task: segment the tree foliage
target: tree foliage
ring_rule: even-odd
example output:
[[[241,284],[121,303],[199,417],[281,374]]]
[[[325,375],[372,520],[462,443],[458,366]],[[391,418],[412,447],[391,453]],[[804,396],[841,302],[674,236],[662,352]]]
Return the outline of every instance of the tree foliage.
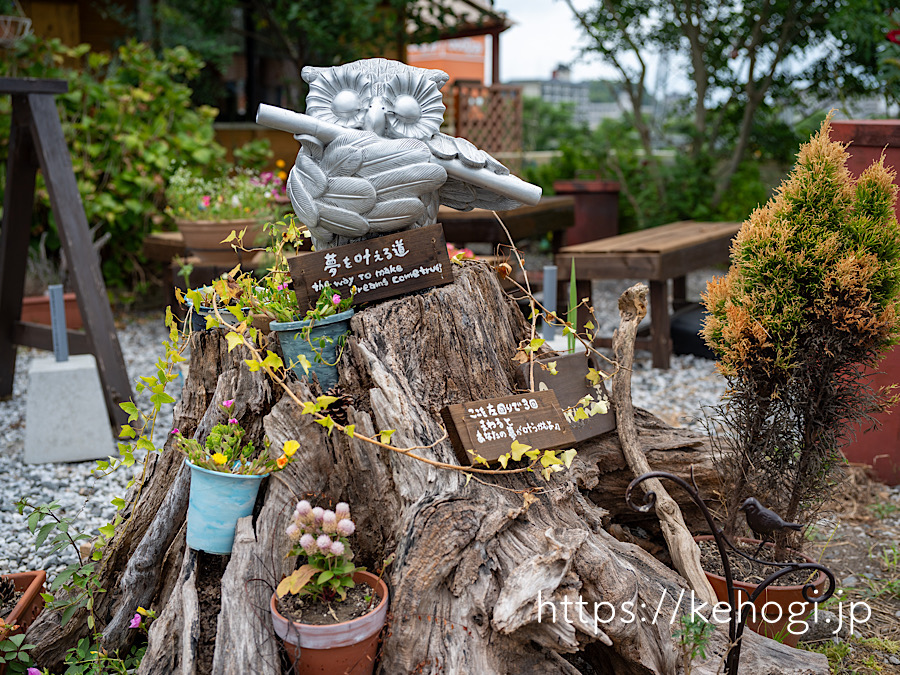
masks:
[[[770,202],[754,211],[737,236],[732,249],[732,265],[726,277],[711,281],[703,300],[710,314],[702,333],[719,358],[718,368],[729,381],[729,396],[721,411],[737,455],[724,461],[730,515],[743,498],[753,493],[787,520],[806,522],[834,486],[841,459],[839,448],[851,432],[851,424],[862,421],[890,400],[885,391],[872,391],[864,374],[900,336],[900,227],[893,211],[897,188],[882,158],[854,181],[845,165],[848,155],[842,144],[830,141],[828,119],[817,134],[801,148],[795,169]]]
[[[669,3],[652,0],[601,0],[585,11],[579,11],[571,0],[565,0],[588,38],[586,50],[616,68],[632,104],[628,119],[637,131],[647,158],[647,170],[661,200],[666,189],[662,170],[652,151],[663,131],[646,112],[650,55],[673,54],[684,59],[694,88],[691,94],[691,134],[686,150],[691,158],[708,163],[715,171],[713,207],[720,205],[748,152],[758,114],[786,99],[794,103],[805,90],[811,97],[839,90],[848,96],[882,92],[885,83],[883,65],[893,46],[883,38],[889,23],[889,0],[751,0],[737,3],[730,0],[702,0],[690,3]],[[891,96],[897,102],[896,88]]]

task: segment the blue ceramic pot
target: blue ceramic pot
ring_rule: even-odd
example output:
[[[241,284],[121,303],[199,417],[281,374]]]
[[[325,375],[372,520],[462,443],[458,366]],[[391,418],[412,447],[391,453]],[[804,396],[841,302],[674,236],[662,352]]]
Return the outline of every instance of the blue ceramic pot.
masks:
[[[231,553],[238,519],[252,514],[261,482],[265,475],[243,475],[218,472],[199,467],[185,460],[191,471],[191,475],[187,524],[187,545],[191,548],[225,556]]]
[[[302,367],[296,363],[299,354],[305,355],[311,364],[310,373],[315,372],[323,392],[332,388],[338,382],[338,374],[336,364],[340,337],[349,331],[349,322],[355,312],[350,308],[344,312],[313,322],[308,341],[301,333],[302,329],[310,325],[310,321],[272,322],[268,325],[278,336],[286,364],[292,364],[293,372],[301,379],[307,376]],[[321,346],[318,341],[324,337],[332,340]],[[317,359],[317,352],[322,355]]]
[[[215,311],[213,307],[202,305],[195,307],[190,299],[186,299],[186,304],[191,316],[190,326],[192,332],[206,330],[206,318],[210,315],[215,316]],[[226,325],[237,325],[238,321],[225,307],[220,304],[219,309],[219,313]],[[199,289],[202,292],[208,292],[213,289],[210,285]],[[242,311],[245,315],[249,313],[251,309],[250,307],[242,307]]]

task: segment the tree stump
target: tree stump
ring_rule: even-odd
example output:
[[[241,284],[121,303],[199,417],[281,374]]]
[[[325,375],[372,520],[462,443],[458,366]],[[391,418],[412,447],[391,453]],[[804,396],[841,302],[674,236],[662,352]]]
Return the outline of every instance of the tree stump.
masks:
[[[296,565],[283,532],[298,498],[324,505],[348,501],[358,529],[352,538],[358,561],[377,573],[388,554],[396,556],[385,577],[391,589],[389,622],[380,651],[380,673],[680,673],[684,664],[672,634],[686,608],[678,596],[689,592],[683,579],[636,545],[618,541],[604,529],[610,513],[594,501],[624,502],[627,467],[613,433],[581,443],[571,470],[555,474],[549,482],[532,473],[474,477],[438,468],[336,431],[330,435],[262,375],[248,371],[242,346],[228,353],[223,331],[212,330],[192,336],[190,373],[176,411],[176,425],[201,437],[222,417],[215,403],[234,397],[239,421],[259,439],[264,432],[276,447],[291,438],[301,442],[293,463],[263,483],[255,518],[239,523],[234,552],[217,567],[212,555],[184,552],[181,456],[170,450],[151,460],[132,516],[104,551],[103,574],[109,589],[98,612],[107,648],[123,647],[134,638],[121,619],[132,616],[138,604],[158,611],[140,673],[280,673],[283,668],[267,605],[275,584]],[[503,292],[492,271],[481,264],[454,267],[455,283],[359,310],[351,323],[352,335],[340,365],[340,385],[347,422],[365,436],[393,428],[393,447],[434,446],[414,451],[425,457],[456,465],[454,450],[443,436],[439,412],[445,405],[515,393],[516,347],[531,334],[520,310]],[[743,659],[747,673],[828,673],[826,659],[750,634],[744,636]],[[651,465],[673,468],[667,457],[679,453],[686,468],[692,456],[708,466],[708,446],[694,434],[668,428],[642,412],[635,421]],[[64,651],[84,629],[84,616],[77,616],[64,628],[47,612],[27,633],[41,665],[58,666]],[[727,626],[713,636],[705,664],[694,663],[694,672],[717,673],[726,650]],[[300,382],[289,385],[301,400],[313,400],[318,386]],[[616,620],[594,625],[594,603],[601,603],[600,618],[616,606]],[[631,606],[632,620],[622,614],[622,605]]]

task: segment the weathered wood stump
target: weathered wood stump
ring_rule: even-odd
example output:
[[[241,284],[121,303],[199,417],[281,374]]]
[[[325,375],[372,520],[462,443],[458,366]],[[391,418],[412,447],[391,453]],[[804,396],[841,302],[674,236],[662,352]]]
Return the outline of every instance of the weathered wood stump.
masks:
[[[257,438],[265,433],[277,447],[292,437],[302,444],[293,464],[269,478],[260,495],[256,518],[242,520],[224,575],[212,556],[184,551],[185,480],[179,455],[168,450],[150,461],[133,515],[105,550],[102,576],[109,589],[97,611],[107,649],[121,648],[134,638],[126,623],[140,604],[158,611],[140,673],[281,673],[282,664],[267,608],[273,587],[296,563],[284,557],[289,545],[283,533],[296,500],[304,497],[319,503],[349,502],[357,525],[354,544],[359,562],[376,571],[391,552],[396,558],[385,574],[391,589],[390,616],[380,655],[381,673],[679,673],[682,660],[671,634],[686,606],[675,602],[688,587],[682,578],[637,546],[618,541],[604,529],[611,515],[600,503],[624,511],[624,485],[631,479],[614,433],[580,443],[572,470],[554,475],[549,483],[533,473],[482,477],[468,481],[463,473],[439,469],[337,432],[330,435],[260,373],[249,373],[240,347],[228,353],[223,332],[214,330],[192,336],[190,373],[176,411],[176,425],[185,433],[205,434],[221,417],[215,402],[236,398],[236,416]],[[443,435],[438,411],[447,404],[508,395],[515,391],[515,350],[529,332],[518,307],[505,296],[491,271],[477,264],[458,268],[454,284],[380,304],[357,313],[352,322],[352,337],[339,369],[347,419],[361,435],[394,428],[394,447],[430,446]],[[639,413],[637,432],[652,468],[687,469],[692,462],[703,466],[710,481],[707,444],[695,435],[668,428],[651,415]],[[827,673],[825,659],[746,634],[742,660],[747,673]],[[46,612],[27,634],[41,663],[54,667],[77,636],[85,633],[84,616],[77,616],[64,628]],[[726,649],[727,630],[718,630],[703,664],[694,663],[694,672],[716,673]],[[444,462],[457,463],[448,440],[415,453]],[[313,400],[315,384],[293,383],[293,391],[303,400]],[[616,620],[594,625],[594,603],[601,603],[600,619],[616,606]]]

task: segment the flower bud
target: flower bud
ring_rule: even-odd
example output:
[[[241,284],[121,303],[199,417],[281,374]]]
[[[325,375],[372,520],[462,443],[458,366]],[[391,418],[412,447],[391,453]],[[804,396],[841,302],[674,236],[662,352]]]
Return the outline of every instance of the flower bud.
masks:
[[[350,517],[350,508],[348,504],[344,502],[341,502],[336,505],[335,510],[336,515],[338,520],[342,520]]]
[[[353,521],[349,519],[340,520],[337,526],[337,530],[341,535],[345,536],[349,536],[353,534],[355,530],[355,525]]]
[[[296,541],[300,536],[300,530],[296,525],[292,523],[286,529],[286,534],[291,541]]]
[[[322,528],[325,533],[334,533],[337,529],[337,519],[335,513],[329,510],[325,510],[323,514],[322,524]]]
[[[296,516],[300,517],[304,517],[308,515],[312,509],[312,508],[308,500],[302,500],[297,503],[295,510]]]
[[[315,542],[319,549],[324,552],[330,549],[332,542],[331,538],[327,534],[322,534],[317,538],[316,542]]]
[[[314,507],[311,511],[315,523],[320,524],[322,523],[323,513],[324,515],[324,510],[320,507]]]
[[[317,552],[316,541],[314,537],[311,534],[307,533],[302,535],[299,542],[301,546],[307,554],[311,555]]]
[[[344,544],[339,541],[333,541],[330,548],[332,554],[336,556],[341,556],[344,554],[345,548]]]

